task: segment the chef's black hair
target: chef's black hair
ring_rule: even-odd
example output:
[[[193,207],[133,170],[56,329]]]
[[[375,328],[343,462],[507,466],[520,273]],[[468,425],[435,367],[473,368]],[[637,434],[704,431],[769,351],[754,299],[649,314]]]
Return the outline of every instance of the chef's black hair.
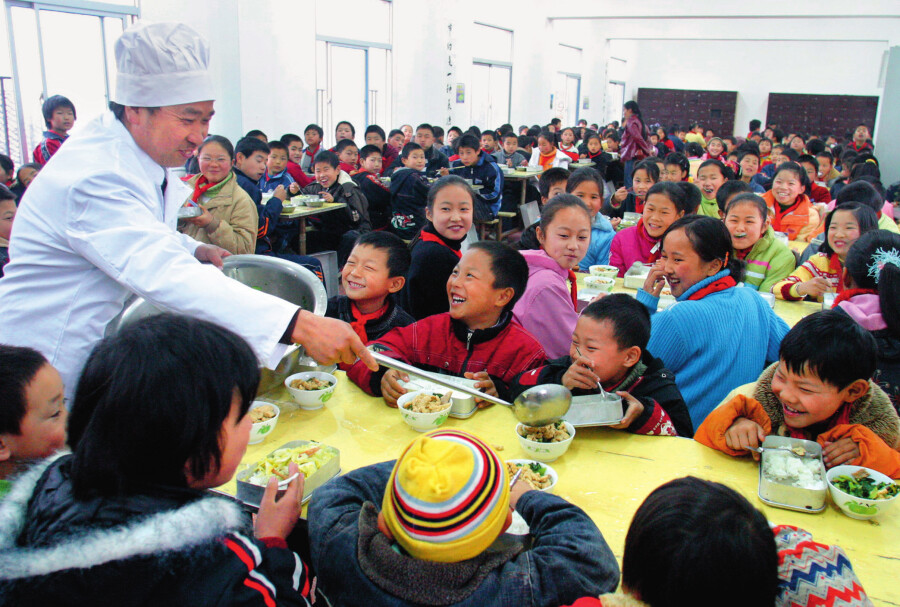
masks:
[[[481,250],[491,258],[491,271],[494,277],[493,286],[496,289],[512,288],[514,292],[513,296],[504,308],[505,311],[511,311],[526,289],[529,271],[527,263],[521,253],[508,245],[494,241],[481,241],[470,244],[469,250]]]
[[[77,386],[69,420],[69,443],[73,451],[72,472],[73,494],[79,499],[94,495],[121,495],[135,492],[148,485],[185,487],[187,483],[186,468],[196,480],[219,469],[222,453],[221,437],[223,425],[231,412],[233,398],[238,398],[240,415],[246,414],[257,391],[260,376],[256,357],[247,343],[233,332],[207,321],[171,314],[161,314],[134,323],[100,342],[89,356]]]
[[[48,363],[45,357],[37,351],[30,348],[0,344],[0,435],[19,435],[21,431],[21,422],[27,411],[26,389],[40,369]]]
[[[693,603],[698,596],[718,597],[727,595],[729,605],[744,607],[774,604],[778,585],[778,556],[774,536],[764,515],[738,493],[722,484],[685,476],[665,483],[649,494],[634,515],[625,540],[622,569],[622,585],[645,603],[654,607],[674,607]]]

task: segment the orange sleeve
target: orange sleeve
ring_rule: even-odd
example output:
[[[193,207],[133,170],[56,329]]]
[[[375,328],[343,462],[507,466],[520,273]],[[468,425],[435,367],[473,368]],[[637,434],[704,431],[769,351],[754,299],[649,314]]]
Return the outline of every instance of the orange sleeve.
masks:
[[[737,395],[731,400],[714,409],[706,418],[694,435],[694,439],[702,444],[732,456],[739,456],[750,455],[747,450],[735,450],[728,447],[725,438],[725,433],[739,417],[743,417],[755,422],[761,426],[767,435],[771,432],[771,421],[760,403],[754,399],[741,395]]]
[[[900,478],[900,453],[889,446],[869,428],[860,424],[840,424],[818,436],[817,442],[824,447],[826,442],[832,442],[842,438],[849,437],[857,444],[860,451],[860,457],[850,462],[851,465],[864,466],[878,471],[895,479]]]

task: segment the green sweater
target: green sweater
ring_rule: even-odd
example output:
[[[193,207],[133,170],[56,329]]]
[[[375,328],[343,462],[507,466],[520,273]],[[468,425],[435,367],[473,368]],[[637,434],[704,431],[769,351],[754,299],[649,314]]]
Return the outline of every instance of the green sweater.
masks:
[[[744,259],[747,265],[745,274],[744,285],[760,292],[770,292],[774,285],[788,276],[793,272],[796,266],[796,258],[787,245],[776,239],[771,225],[761,239],[754,244],[749,253]]]
[[[711,217],[715,219],[721,219],[719,206],[715,198],[709,199],[702,195],[700,205],[697,209],[696,214]]]

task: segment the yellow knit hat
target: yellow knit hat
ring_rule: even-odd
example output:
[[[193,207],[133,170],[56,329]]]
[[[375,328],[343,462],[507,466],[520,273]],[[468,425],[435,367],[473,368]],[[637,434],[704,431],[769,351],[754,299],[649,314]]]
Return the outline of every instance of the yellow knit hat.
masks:
[[[501,533],[509,511],[509,490],[505,465],[491,448],[477,437],[463,431],[438,429],[423,435],[410,443],[395,464],[384,495],[382,510],[385,522],[396,540],[410,555],[420,559],[439,562],[457,562],[472,558],[483,552]]]

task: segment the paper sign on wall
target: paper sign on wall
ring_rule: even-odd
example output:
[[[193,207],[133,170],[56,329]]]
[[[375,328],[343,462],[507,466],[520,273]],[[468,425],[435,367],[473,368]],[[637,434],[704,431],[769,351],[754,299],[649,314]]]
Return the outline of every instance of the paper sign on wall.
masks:
[[[465,102],[465,83],[457,83],[456,88],[456,103],[461,104]]]
[[[583,99],[582,105],[582,109],[586,110],[590,109],[589,97],[585,96]]]

